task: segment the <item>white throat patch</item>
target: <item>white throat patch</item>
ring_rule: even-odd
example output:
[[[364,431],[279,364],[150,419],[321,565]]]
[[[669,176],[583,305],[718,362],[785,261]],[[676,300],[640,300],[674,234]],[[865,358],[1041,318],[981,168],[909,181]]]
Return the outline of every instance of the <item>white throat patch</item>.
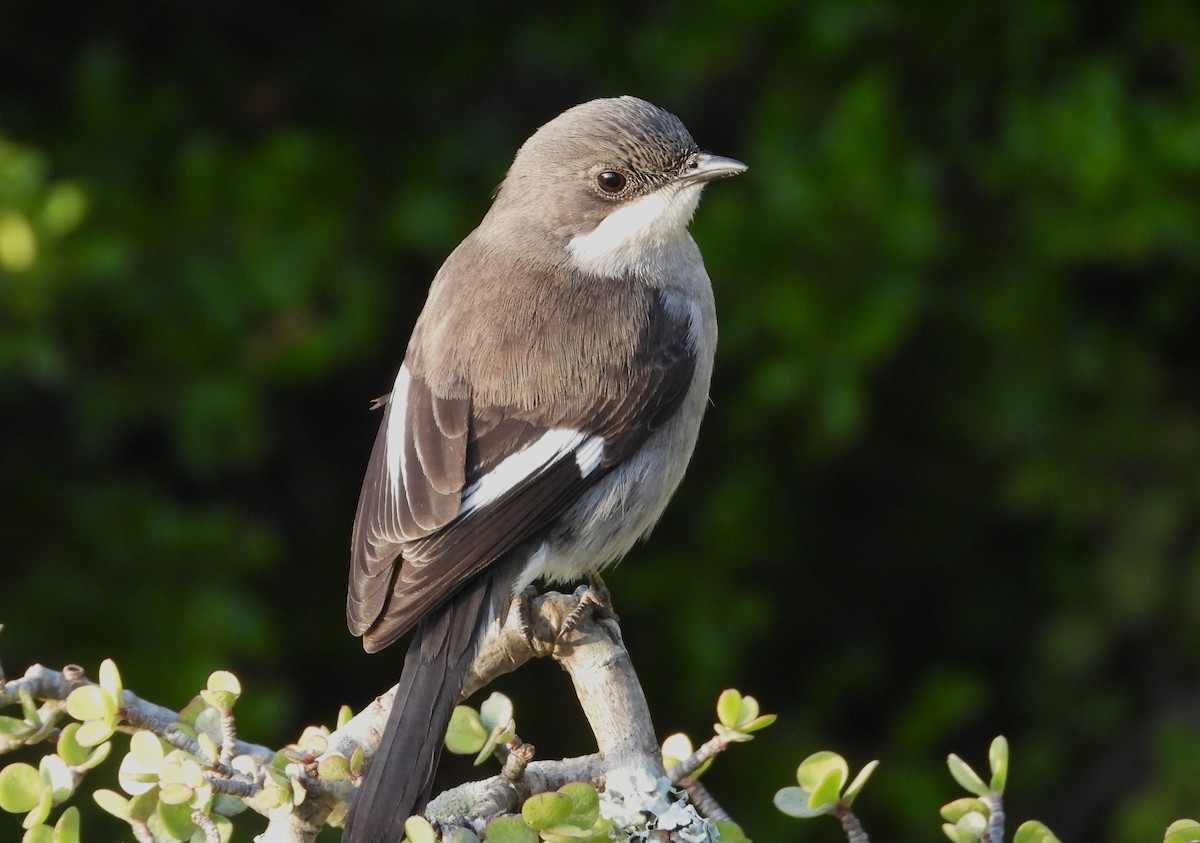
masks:
[[[573,237],[567,246],[577,269],[596,276],[622,275],[631,270],[647,270],[664,261],[687,236],[687,227],[698,205],[703,187],[701,183],[681,183],[662,187],[613,211],[593,231]]]

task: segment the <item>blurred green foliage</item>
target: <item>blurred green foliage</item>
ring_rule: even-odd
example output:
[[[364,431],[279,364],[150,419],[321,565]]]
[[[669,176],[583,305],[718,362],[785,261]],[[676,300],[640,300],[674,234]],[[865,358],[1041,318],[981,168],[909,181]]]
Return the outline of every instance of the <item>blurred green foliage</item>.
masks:
[[[703,146],[748,161],[749,174],[710,190],[694,226],[717,290],[723,330],[711,410],[689,478],[657,533],[610,581],[662,732],[707,729],[709,702],[720,687],[744,687],[780,716],[773,738],[717,765],[705,779],[754,839],[780,839],[788,827],[769,799],[818,745],[884,762],[861,816],[898,839],[928,835],[951,791],[940,758],[1003,731],[1016,746],[1008,805],[1072,840],[1153,839],[1196,802],[1200,747],[1200,10],[1192,0],[1124,4],[746,0],[736,3],[282,5],[49,3],[6,10],[0,42],[0,613],[4,664],[122,661],[129,688],[180,707],[214,668],[243,676],[242,733],[280,744],[344,700],[361,705],[395,678],[400,654],[365,659],[341,625],[348,528],[376,423],[366,402],[386,391],[437,263],[478,220],[516,147],[542,121],[590,97],[635,92],[680,114]],[[561,714],[569,689],[553,671],[530,669],[507,681],[528,738],[546,755],[588,750],[586,726]]]

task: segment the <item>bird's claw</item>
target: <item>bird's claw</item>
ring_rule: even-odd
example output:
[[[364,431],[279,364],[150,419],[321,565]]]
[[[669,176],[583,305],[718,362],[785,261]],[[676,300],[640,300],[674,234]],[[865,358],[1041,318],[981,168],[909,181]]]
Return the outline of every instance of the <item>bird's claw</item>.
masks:
[[[563,621],[552,644],[554,651],[589,613],[598,618],[616,618],[612,605],[611,594],[605,583],[597,573],[588,576],[588,584],[578,591],[579,602]]]

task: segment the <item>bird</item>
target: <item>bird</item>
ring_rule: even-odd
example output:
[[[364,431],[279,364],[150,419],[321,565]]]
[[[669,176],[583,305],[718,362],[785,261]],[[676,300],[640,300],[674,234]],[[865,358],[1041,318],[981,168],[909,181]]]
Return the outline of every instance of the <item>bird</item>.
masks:
[[[480,643],[505,616],[513,598],[534,582],[569,583],[595,574],[623,557],[656,524],[690,462],[709,395],[717,332],[714,296],[701,254],[688,228],[706,184],[747,170],[742,162],[702,151],[678,117],[641,98],[623,96],[586,101],[549,120],[520,147],[480,224],[453,250],[435,275],[389,396],[364,477],[352,531],[346,622],[368,652],[376,652],[413,631],[381,743],[364,775],[346,825],[346,843],[400,840],[405,820],[428,802],[446,728]]]

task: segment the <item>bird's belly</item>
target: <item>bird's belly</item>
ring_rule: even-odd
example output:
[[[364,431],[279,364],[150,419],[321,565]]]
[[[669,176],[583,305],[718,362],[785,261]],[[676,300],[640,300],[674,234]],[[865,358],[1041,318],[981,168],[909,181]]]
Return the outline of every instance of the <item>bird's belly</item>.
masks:
[[[514,595],[537,579],[556,584],[576,581],[617,561],[657,523],[683,476],[696,442],[703,409],[686,407],[652,436],[639,451],[582,496],[579,501],[533,549],[529,561],[515,585]],[[708,395],[708,372],[701,372],[697,383],[683,403],[705,403]]]

